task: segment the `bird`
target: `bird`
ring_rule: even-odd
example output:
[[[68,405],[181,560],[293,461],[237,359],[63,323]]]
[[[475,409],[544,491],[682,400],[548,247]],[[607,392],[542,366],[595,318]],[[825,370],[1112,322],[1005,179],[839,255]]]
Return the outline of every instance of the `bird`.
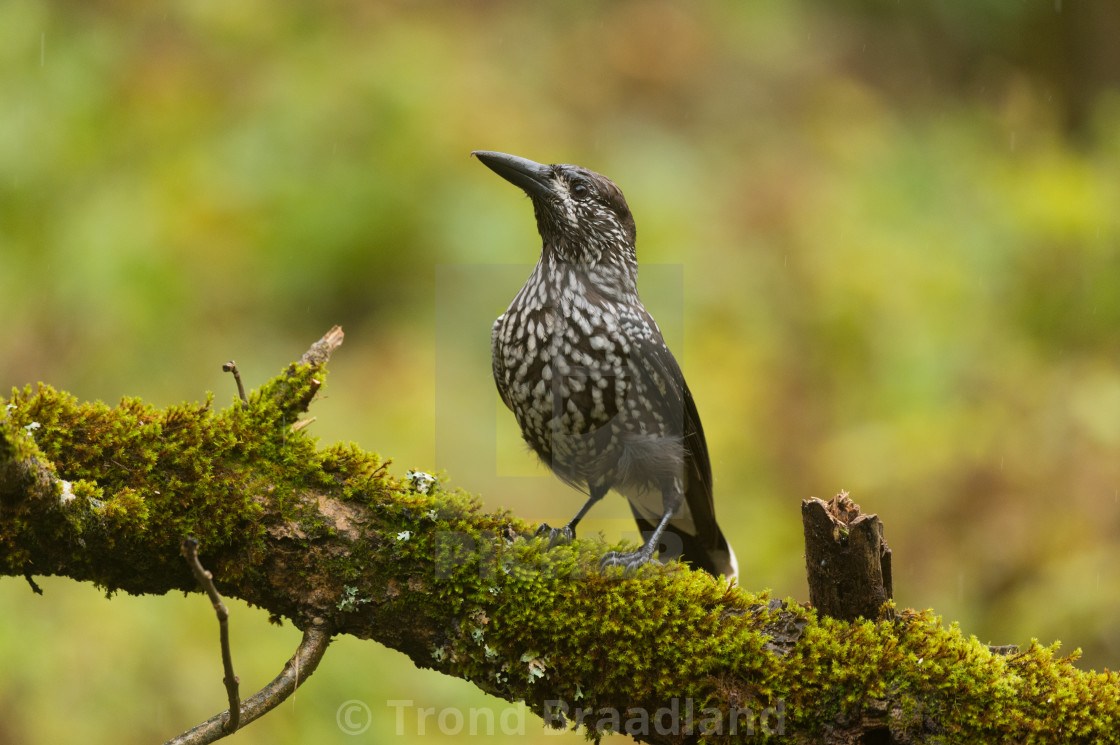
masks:
[[[645,541],[636,551],[610,551],[600,558],[601,572],[616,566],[628,575],[652,560],[656,551],[661,562],[682,559],[714,576],[737,577],[737,559],[715,518],[712,474],[708,450],[697,408],[680,368],[655,321],[639,299],[637,283],[636,224],[622,192],[608,177],[572,164],[545,164],[501,152],[478,150],[471,154],[495,173],[524,191],[531,200],[542,244],[537,265],[491,331],[492,372],[501,400],[514,414],[525,442],[559,479],[589,495],[583,507],[561,529],[542,524],[536,534],[549,537],[549,548],[573,540],[578,522],[612,489],[625,496]]]

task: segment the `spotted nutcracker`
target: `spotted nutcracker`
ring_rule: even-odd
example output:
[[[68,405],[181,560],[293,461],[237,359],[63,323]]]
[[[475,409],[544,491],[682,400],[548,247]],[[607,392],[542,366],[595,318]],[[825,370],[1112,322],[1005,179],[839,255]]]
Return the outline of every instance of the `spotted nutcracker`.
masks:
[[[578,521],[612,488],[626,497],[646,542],[637,552],[609,552],[601,560],[602,567],[619,566],[629,572],[650,560],[657,550],[662,561],[680,557],[714,575],[736,575],[736,558],[715,520],[709,455],[697,409],[681,371],[657,325],[638,297],[634,220],[620,189],[606,177],[584,168],[567,164],[546,165],[508,154],[478,150],[473,154],[494,172],[524,190],[531,199],[543,244],[536,268],[492,329],[492,371],[502,400],[515,415],[525,441],[560,479],[589,494],[587,502],[562,529],[543,525],[537,533],[550,536],[550,546],[573,539]]]

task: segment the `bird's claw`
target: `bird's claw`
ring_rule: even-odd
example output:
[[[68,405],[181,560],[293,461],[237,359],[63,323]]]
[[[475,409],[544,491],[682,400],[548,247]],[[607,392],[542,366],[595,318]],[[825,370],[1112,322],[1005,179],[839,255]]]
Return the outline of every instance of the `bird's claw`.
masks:
[[[551,549],[555,546],[570,543],[575,537],[574,531],[568,524],[561,528],[551,528],[547,523],[543,523],[535,533],[535,537],[540,537],[546,535],[549,537],[548,549]]]
[[[606,571],[609,567],[620,567],[627,576],[635,573],[638,569],[651,561],[652,553],[641,550],[628,552],[611,551],[603,555],[600,561],[600,572]]]

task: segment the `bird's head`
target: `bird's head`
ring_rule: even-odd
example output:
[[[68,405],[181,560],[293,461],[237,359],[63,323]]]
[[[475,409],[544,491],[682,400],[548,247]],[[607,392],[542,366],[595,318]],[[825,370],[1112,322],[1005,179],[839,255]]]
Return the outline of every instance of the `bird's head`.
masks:
[[[586,168],[565,164],[546,165],[513,155],[488,151],[476,151],[471,153],[500,176],[524,190],[532,200],[538,228],[544,243],[544,251],[565,263],[591,269],[611,264],[629,268],[636,266],[635,245],[635,223],[621,190],[609,179]]]

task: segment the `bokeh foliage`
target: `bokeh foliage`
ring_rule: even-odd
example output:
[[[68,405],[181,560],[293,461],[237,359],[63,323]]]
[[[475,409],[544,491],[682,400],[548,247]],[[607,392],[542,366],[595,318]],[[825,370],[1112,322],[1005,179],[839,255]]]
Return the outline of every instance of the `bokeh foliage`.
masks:
[[[531,519],[564,519],[580,500],[528,461],[489,387],[488,330],[537,252],[528,202],[466,155],[478,147],[591,166],[618,181],[636,214],[647,303],[664,324],[697,398],[713,453],[720,515],[738,552],[745,586],[804,599],[798,500],[846,489],[887,524],[899,604],[933,608],[985,641],[1025,644],[1031,636],[1084,649],[1083,665],[1115,668],[1120,652],[1120,112],[1119,10],[1112,2],[848,2],[376,3],[44,3],[9,0],[0,12],[0,387],[45,380],[86,400],[139,396],[157,406],[233,392],[218,366],[234,356],[250,381],[267,379],[335,322],[348,331],[314,424],[324,442],[353,439],[409,468],[446,469],[452,482]],[[200,598],[101,598],[89,588],[47,581],[45,599],[13,580],[0,582],[0,742],[65,741],[78,725],[92,740],[149,742],[191,725],[223,705],[211,615]],[[351,741],[335,724],[335,709],[348,698],[366,701],[376,716],[369,739],[393,737],[395,711],[385,700],[414,699],[417,707],[485,706],[489,700],[460,682],[409,668],[396,654],[344,639],[299,699],[237,736],[238,741]],[[294,648],[297,635],[239,607],[233,621],[244,688],[263,682]],[[588,527],[614,537],[629,527],[626,507],[615,498]],[[469,277],[448,289],[439,278]]]

